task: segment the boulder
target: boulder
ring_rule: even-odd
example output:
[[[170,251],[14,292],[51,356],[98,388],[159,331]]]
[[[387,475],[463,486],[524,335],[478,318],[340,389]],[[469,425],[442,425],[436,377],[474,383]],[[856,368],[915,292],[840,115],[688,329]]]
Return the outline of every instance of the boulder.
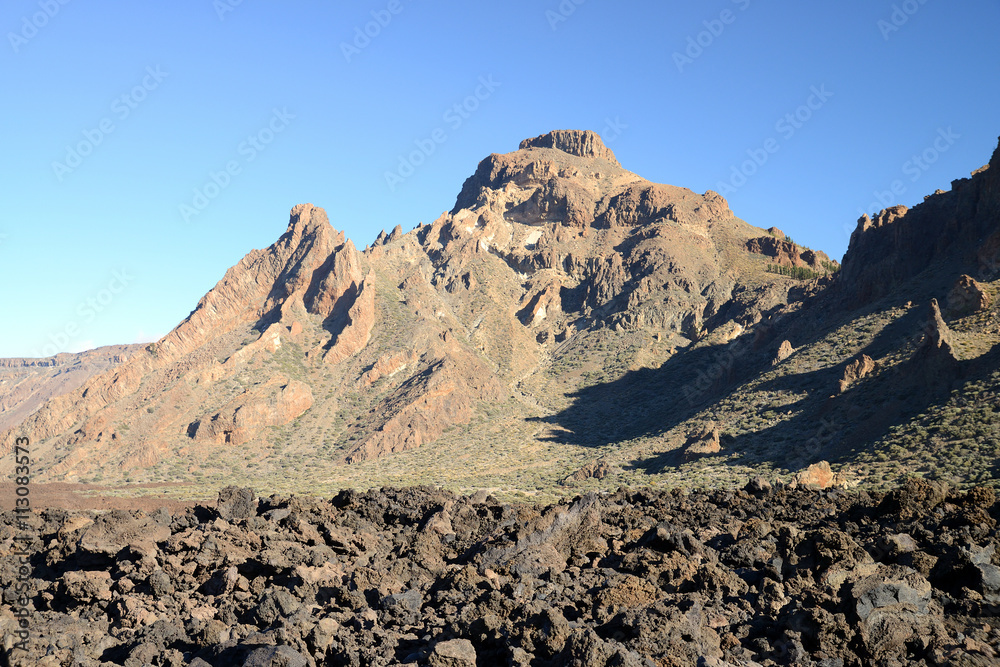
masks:
[[[170,528],[159,523],[154,519],[139,512],[134,514],[121,510],[114,510],[96,518],[81,536],[79,542],[80,549],[89,553],[115,556],[127,547],[134,547],[143,552],[155,551],[156,543],[164,541],[171,536]]]
[[[851,483],[847,476],[842,473],[834,473],[831,468],[829,462],[825,461],[821,461],[810,465],[805,469],[797,473],[793,481],[799,486],[810,488],[826,489],[834,487],[841,488],[847,488]]]
[[[257,494],[252,489],[228,486],[219,491],[216,507],[220,517],[227,521],[239,521],[256,515],[258,506]]]
[[[957,281],[948,295],[946,302],[947,311],[950,317],[962,317],[983,311],[991,305],[991,298],[977,281],[968,275],[962,275]]]
[[[303,655],[290,647],[284,646],[263,647],[252,651],[243,663],[243,667],[305,667],[310,663]]]
[[[472,643],[466,639],[455,639],[436,643],[428,659],[429,667],[475,667],[477,663],[477,655]]]
[[[610,463],[606,459],[602,458],[589,463],[567,477],[563,481],[564,484],[575,482],[581,482],[590,479],[602,480],[611,475],[620,472],[618,468]]]
[[[102,601],[106,602],[112,600],[111,579],[109,572],[99,571],[70,571],[63,574],[63,583],[67,595],[80,603],[89,603],[97,601]]]

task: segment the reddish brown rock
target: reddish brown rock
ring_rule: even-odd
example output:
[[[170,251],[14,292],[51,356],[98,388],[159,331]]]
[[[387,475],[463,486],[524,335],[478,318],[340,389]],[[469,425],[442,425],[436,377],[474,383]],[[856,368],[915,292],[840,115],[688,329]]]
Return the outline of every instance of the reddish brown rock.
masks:
[[[838,384],[837,393],[843,393],[854,383],[871,375],[878,370],[878,364],[867,355],[863,354],[858,358],[848,364],[844,371],[844,373]]]
[[[98,571],[70,571],[63,574],[63,582],[68,596],[79,602],[90,603],[102,601],[106,602],[112,600],[110,573]]]
[[[776,365],[788,358],[795,352],[795,349],[788,340],[784,340],[780,345],[772,365]]]
[[[991,299],[980,284],[970,276],[962,275],[956,282],[946,300],[948,314],[952,317],[962,317],[986,310],[991,304]]]
[[[65,353],[46,358],[32,359],[0,359],[0,433],[19,424],[47,401],[76,390],[91,378],[125,362],[128,357],[142,349],[142,345],[120,346],[109,346],[74,354]]]
[[[498,396],[500,389],[494,377],[487,375],[477,361],[466,355],[458,354],[436,362],[407,380],[376,407],[371,414],[373,426],[369,434],[347,452],[345,459],[350,464],[416,448],[439,437],[447,426],[470,421],[478,400]],[[463,370],[470,364],[479,370],[474,374]]]
[[[720,453],[722,449],[720,441],[721,433],[719,427],[713,422],[708,422],[689,436],[688,441],[684,447],[684,457],[688,460],[692,460],[704,456],[708,456]]]
[[[789,302],[791,286],[765,273],[759,263],[741,262],[747,240],[765,233],[736,219],[721,195],[652,183],[624,169],[595,134],[584,132],[556,132],[525,141],[520,150],[486,157],[463,186],[450,213],[405,233],[400,225],[381,235],[364,253],[331,226],[324,210],[305,203],[292,209],[285,233],[268,248],[247,253],[168,336],[62,399],[51,400],[22,427],[35,441],[41,469],[57,480],[93,473],[159,475],[153,464],[181,463],[188,471],[193,450],[237,442],[258,458],[267,451],[266,424],[281,423],[307,406],[302,393],[287,411],[275,396],[251,394],[277,375],[306,378],[316,390],[310,408],[328,428],[303,436],[308,448],[333,441],[347,447],[324,461],[358,461],[433,443],[450,427],[486,412],[491,403],[513,401],[503,417],[519,420],[554,417],[547,369],[576,355],[588,369],[606,367],[614,377],[663,361],[651,341],[684,337],[697,342],[713,331],[733,338],[757,325],[764,311]],[[566,396],[583,386],[592,370],[567,377]],[[8,448],[18,433],[0,435]],[[720,384],[733,376],[726,366]]]
[[[746,244],[746,250],[751,253],[763,255],[771,259],[779,266],[805,268],[821,273],[827,272],[827,265],[834,264],[825,253],[802,248],[793,242],[785,240],[785,237],[764,236],[748,240]]]
[[[331,253],[319,270],[322,278],[312,284],[305,294],[304,304],[309,312],[319,315],[325,318],[334,315],[337,308],[345,309],[341,301],[346,299],[348,305],[357,297],[363,277],[362,266],[363,260],[351,241],[348,240]]]
[[[270,426],[283,426],[307,411],[313,405],[313,397],[309,386],[299,381],[289,381],[285,378],[276,377],[265,385],[251,389],[233,400],[216,413],[191,424],[188,430],[190,437],[198,441],[205,441],[220,445],[240,445],[249,442],[263,429]]]
[[[373,364],[371,368],[362,375],[361,380],[362,384],[368,386],[386,377],[391,377],[399,373],[404,371],[411,365],[417,361],[417,356],[413,351],[401,352],[403,351],[392,354],[384,354]]]
[[[564,479],[562,483],[581,482],[590,479],[601,480],[619,471],[616,467],[606,460],[602,458],[591,462],[581,468]]]
[[[805,470],[798,472],[794,480],[798,485],[806,487],[817,487],[821,489],[825,489],[833,486],[835,477],[829,463],[825,461],[809,465]]]
[[[323,360],[329,364],[336,364],[351,356],[355,355],[368,343],[375,320],[375,291],[371,273],[362,283],[355,299],[346,315],[346,323],[338,334],[331,340],[331,344],[323,356]]]

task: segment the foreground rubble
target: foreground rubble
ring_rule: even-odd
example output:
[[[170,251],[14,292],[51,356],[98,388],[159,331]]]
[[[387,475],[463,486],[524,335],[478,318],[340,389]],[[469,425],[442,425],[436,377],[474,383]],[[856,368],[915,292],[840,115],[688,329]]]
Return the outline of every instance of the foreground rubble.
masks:
[[[994,630],[1000,597],[1000,556],[995,552],[998,508],[992,489],[959,493],[926,481],[912,481],[887,495],[777,488],[757,479],[743,490],[708,492],[621,491],[607,496],[588,495],[550,507],[504,504],[483,492],[465,498],[430,488],[341,493],[331,500],[255,496],[249,489],[225,489],[215,508],[197,507],[181,513],[46,511],[28,518],[27,531],[18,529],[12,512],[4,514],[0,534],[4,603],[0,615],[5,645],[1,665],[231,665],[270,666],[407,664],[441,666],[504,665],[658,666],[707,665],[1000,665],[1000,630]],[[24,535],[30,536],[33,595],[28,652],[15,648],[17,553]]]

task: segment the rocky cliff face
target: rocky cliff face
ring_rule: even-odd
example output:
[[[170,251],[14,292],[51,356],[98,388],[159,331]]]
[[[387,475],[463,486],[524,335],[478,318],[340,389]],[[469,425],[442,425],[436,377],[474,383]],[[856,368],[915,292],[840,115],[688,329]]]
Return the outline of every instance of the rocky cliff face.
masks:
[[[826,253],[801,248],[791,241],[771,236],[765,236],[749,240],[746,246],[748,251],[771,258],[775,265],[792,268],[805,268],[820,273],[827,273],[831,267],[837,267],[836,263],[831,261]]]
[[[1000,275],[1000,230],[995,226],[1000,214],[1000,145],[989,164],[972,172],[971,177],[954,180],[950,192],[938,191],[913,208],[898,205],[884,210],[872,217],[862,216],[852,236],[839,278],[840,289],[856,305],[866,304],[888,294],[936,262],[950,264],[948,281],[964,273],[991,281]]]
[[[605,146],[599,135],[591,131],[571,131],[561,130],[552,132],[530,139],[525,139],[519,146],[520,150],[532,148],[553,148],[579,157],[604,159],[616,166],[620,166],[613,152]]]

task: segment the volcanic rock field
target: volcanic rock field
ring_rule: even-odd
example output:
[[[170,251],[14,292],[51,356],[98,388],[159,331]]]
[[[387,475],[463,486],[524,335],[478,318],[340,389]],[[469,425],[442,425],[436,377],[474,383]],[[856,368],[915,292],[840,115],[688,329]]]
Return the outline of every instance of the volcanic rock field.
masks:
[[[4,513],[0,535],[6,608],[19,575],[12,553],[31,552],[31,586],[38,607],[29,620],[28,654],[14,647],[18,622],[6,609],[0,617],[7,643],[0,665],[302,666],[307,665],[556,666],[813,665],[825,667],[876,665],[991,665],[1000,663],[1000,629],[995,629],[1000,590],[996,529],[1000,509],[992,489],[952,490],[939,483],[914,479],[887,494],[796,488],[756,478],[743,489],[713,492],[638,490],[586,495],[551,506],[502,503],[484,491],[466,497],[426,487],[343,492],[332,498],[258,497],[249,488],[224,488],[214,507],[201,505],[179,512],[42,510],[18,527],[13,513]]]

